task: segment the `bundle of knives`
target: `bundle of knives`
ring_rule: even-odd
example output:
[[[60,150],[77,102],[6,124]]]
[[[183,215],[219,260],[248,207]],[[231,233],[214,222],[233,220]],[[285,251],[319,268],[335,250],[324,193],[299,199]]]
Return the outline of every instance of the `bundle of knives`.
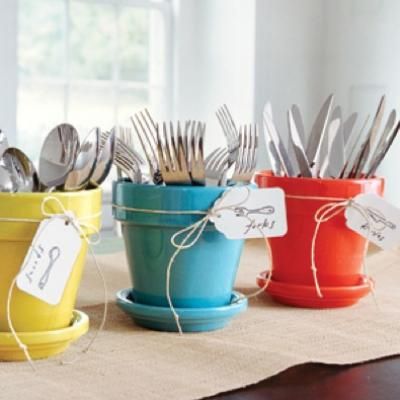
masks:
[[[295,104],[287,111],[287,119],[289,131],[288,140],[286,144],[273,122],[271,104],[267,103],[264,109],[263,115],[264,133],[272,171],[278,176],[318,178],[331,178],[348,179],[373,177],[396,137],[400,128],[400,122],[397,122],[396,111],[392,110],[389,114],[385,123],[381,129],[385,107],[385,95],[381,98],[374,118],[371,124],[368,124],[369,116],[361,122],[361,127],[355,130],[358,114],[354,113],[343,120],[341,106],[333,107],[334,96],[330,95],[324,103],[312,127],[309,137],[306,136],[303,122],[299,108]]]

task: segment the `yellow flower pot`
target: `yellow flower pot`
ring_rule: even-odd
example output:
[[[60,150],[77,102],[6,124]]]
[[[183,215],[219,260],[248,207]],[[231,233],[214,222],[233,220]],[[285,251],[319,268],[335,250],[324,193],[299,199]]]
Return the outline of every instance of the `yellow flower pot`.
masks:
[[[68,327],[62,329],[40,332],[28,332],[18,333],[18,336],[22,343],[27,346],[31,359],[42,359],[62,353],[67,349],[71,342],[76,340],[88,331],[89,327],[89,320],[87,315],[80,311],[74,311],[72,321]],[[0,332],[0,360],[5,361],[26,361],[26,356],[23,351],[16,342],[12,334],[8,332]]]
[[[66,210],[72,210],[77,218],[91,227],[82,227],[86,235],[91,235],[100,228],[101,198],[101,188],[86,191],[57,193],[0,193],[0,332],[9,332],[6,310],[8,292],[13,280],[17,275],[37,229],[39,223],[23,221],[4,221],[4,219],[23,219],[42,220],[46,218],[42,213],[41,206],[46,197],[55,197],[60,200]],[[12,323],[16,332],[20,333],[27,332],[44,332],[63,329],[69,327],[73,320],[73,312],[85,262],[88,245],[82,236],[82,246],[71,273],[60,302],[56,305],[51,305],[36,298],[20,290],[15,286],[12,294],[10,312]],[[47,201],[45,211],[60,214],[62,211],[56,201]]]

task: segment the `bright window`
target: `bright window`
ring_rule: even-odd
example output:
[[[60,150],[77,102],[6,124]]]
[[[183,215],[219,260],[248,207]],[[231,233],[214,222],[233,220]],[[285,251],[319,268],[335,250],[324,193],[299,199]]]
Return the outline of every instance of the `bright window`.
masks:
[[[18,63],[17,118],[17,142],[33,159],[38,156],[41,142],[49,130],[58,123],[66,121],[75,125],[82,136],[95,125],[108,129],[117,124],[127,124],[129,116],[142,107],[148,106],[156,113],[166,113],[169,103],[166,99],[170,85],[171,66],[169,25],[170,1],[120,0],[19,0],[18,5],[17,57]]]

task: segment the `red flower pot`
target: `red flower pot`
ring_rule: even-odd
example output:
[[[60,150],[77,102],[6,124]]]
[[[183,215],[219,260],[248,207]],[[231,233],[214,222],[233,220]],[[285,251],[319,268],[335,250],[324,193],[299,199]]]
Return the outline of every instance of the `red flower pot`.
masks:
[[[286,235],[282,237],[268,239],[271,250],[272,260],[272,280],[286,287],[291,300],[289,304],[310,307],[314,306],[309,296],[315,297],[315,307],[323,307],[323,300],[318,296],[317,291],[309,291],[306,300],[303,293],[294,304],[290,285],[315,286],[311,265],[311,248],[312,240],[316,227],[315,215],[319,208],[325,204],[332,203],[332,199],[350,199],[361,193],[373,193],[382,196],[384,184],[383,179],[378,178],[368,179],[321,179],[282,177],[275,176],[269,171],[256,173],[256,182],[260,188],[278,187],[284,190],[286,197],[288,231]],[[357,287],[360,283],[360,278],[362,274],[363,260],[367,243],[366,239],[346,227],[343,210],[338,215],[321,224],[315,244],[315,263],[317,270],[317,279],[323,295],[323,287],[343,287],[344,292],[346,287]],[[351,304],[358,300],[353,295],[354,300]],[[365,295],[365,290],[361,292]]]

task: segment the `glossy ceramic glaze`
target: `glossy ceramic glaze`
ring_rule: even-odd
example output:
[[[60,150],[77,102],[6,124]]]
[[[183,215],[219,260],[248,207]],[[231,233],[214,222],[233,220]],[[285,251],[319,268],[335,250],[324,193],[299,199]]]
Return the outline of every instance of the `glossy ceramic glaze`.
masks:
[[[18,332],[27,332],[46,331],[65,328],[70,325],[87,252],[87,242],[82,238],[82,247],[73,268],[62,297],[60,303],[54,306],[46,303],[21,291],[16,287],[14,288],[11,303],[11,316],[14,328]],[[101,189],[68,193],[0,193],[0,218],[21,218],[39,220],[46,218],[42,215],[41,208],[43,200],[49,196],[58,198],[67,210],[73,211],[77,217],[90,227],[83,228],[88,236],[100,228],[101,197]],[[18,273],[37,229],[39,223],[27,222],[8,222],[0,221],[0,252],[1,256],[0,265],[0,332],[8,332],[9,328],[6,318],[6,305],[9,288],[14,278]],[[48,202],[46,208],[47,212],[62,213],[55,202]]]
[[[262,188],[279,187],[285,190],[288,225],[288,234],[280,238],[272,238],[268,240],[271,248],[273,269],[272,279],[276,282],[314,286],[314,282],[311,267],[311,244],[316,225],[315,214],[318,209],[333,200],[307,199],[296,199],[287,196],[322,197],[329,197],[343,199],[349,199],[361,193],[373,193],[382,196],[384,184],[383,180],[378,178],[370,179],[341,180],[275,177],[269,172],[261,172],[256,175],[256,183]],[[345,226],[344,212],[338,215],[322,224],[317,237],[315,255],[318,279],[320,286],[353,286],[358,284],[367,243],[365,239]]]
[[[167,306],[166,291],[166,272],[168,263],[175,250],[171,243],[171,237],[179,230],[201,219],[205,215],[168,215],[156,213],[127,211],[117,208],[121,206],[139,209],[177,211],[187,210],[206,211],[211,208],[214,202],[226,189],[219,187],[169,186],[139,185],[126,182],[118,182],[114,184],[113,197],[115,218],[122,222],[122,228],[133,286],[133,295],[135,302],[155,306]],[[243,246],[243,240],[227,240],[210,222],[194,246],[181,252],[177,257],[171,271],[170,287],[172,300],[175,307],[217,307],[229,304]]]
[[[176,309],[183,332],[195,332],[210,331],[220,329],[226,326],[230,321],[234,317],[247,309],[247,298],[240,298],[239,292],[232,292],[230,299],[230,304],[218,307],[196,308],[180,308]],[[163,331],[177,332],[177,326],[170,309],[167,307],[160,307],[141,304],[132,301],[131,294],[131,289],[124,289],[117,293],[117,305],[132,318],[137,324],[146,328]]]
[[[360,274],[358,284],[351,286],[345,286],[333,287],[335,286],[320,287],[323,297],[319,297],[314,286],[306,285],[297,285],[271,280],[266,291],[272,298],[279,302],[290,306],[312,308],[334,308],[350,306],[358,302],[363,297],[369,294],[373,285],[372,279]],[[269,271],[263,271],[257,278],[257,283],[260,288],[265,286]]]
[[[80,311],[74,311],[69,325],[65,328],[56,330],[18,333],[18,337],[28,348],[31,359],[41,359],[56,355],[65,351],[73,341],[75,341],[89,330],[89,319],[87,315]],[[19,347],[15,341],[14,337],[9,333],[0,333],[0,360],[5,361],[25,361],[26,357],[24,353]]]

